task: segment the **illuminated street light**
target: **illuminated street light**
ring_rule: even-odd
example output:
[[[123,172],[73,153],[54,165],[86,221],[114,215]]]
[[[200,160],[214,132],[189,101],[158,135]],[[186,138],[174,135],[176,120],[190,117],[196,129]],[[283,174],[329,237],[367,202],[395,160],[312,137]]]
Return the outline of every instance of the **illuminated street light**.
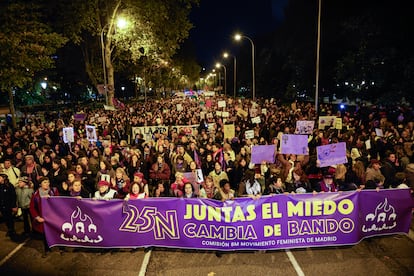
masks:
[[[255,46],[252,40],[252,39],[247,36],[239,34],[235,34],[234,38],[236,41],[240,41],[243,38],[245,38],[250,41],[251,45],[252,59],[252,99],[255,100]]]
[[[224,94],[227,95],[227,89],[226,91],[227,81],[226,70],[226,66],[220,63],[216,63],[215,67],[216,65],[216,69],[217,68],[223,67],[224,69]]]
[[[233,96],[235,99],[236,95],[236,58],[237,57],[233,56],[233,62],[234,66],[233,73],[234,71],[233,82]],[[229,56],[229,55],[226,51],[224,54],[223,52],[223,56],[226,60]]]
[[[104,32],[112,23],[114,21],[107,23],[101,30],[100,34],[101,46],[102,61],[103,67],[103,74],[104,80],[103,78],[104,83],[105,103],[106,105],[110,104],[108,102],[108,91],[106,66],[105,55],[105,49]],[[116,26],[121,29],[125,29],[128,25],[128,21],[121,17],[119,18],[118,18]],[[113,28],[108,28],[111,29]]]

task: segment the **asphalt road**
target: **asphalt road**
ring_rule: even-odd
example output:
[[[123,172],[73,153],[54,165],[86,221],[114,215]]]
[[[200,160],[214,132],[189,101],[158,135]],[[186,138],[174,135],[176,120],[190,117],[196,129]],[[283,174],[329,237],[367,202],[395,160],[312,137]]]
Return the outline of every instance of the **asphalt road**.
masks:
[[[53,248],[51,253],[42,259],[42,241],[34,238],[29,238],[20,243],[13,242],[5,236],[6,228],[3,222],[0,226],[0,275],[121,275],[232,275],[236,276],[249,275],[379,275],[414,275],[414,240],[407,235],[396,235],[366,239],[355,246],[332,247],[269,251],[265,252],[235,252],[227,253],[217,256],[215,252],[156,248],[145,252],[142,248],[136,251],[126,250],[98,252],[97,250],[77,249],[68,248],[64,253],[57,248]],[[17,230],[22,232],[22,222],[16,222]]]

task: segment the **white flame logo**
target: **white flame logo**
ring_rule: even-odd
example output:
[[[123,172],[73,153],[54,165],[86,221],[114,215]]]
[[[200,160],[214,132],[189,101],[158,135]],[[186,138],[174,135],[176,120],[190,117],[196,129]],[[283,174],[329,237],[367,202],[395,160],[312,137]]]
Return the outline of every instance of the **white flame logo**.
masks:
[[[393,229],[396,225],[396,217],[395,208],[389,204],[386,197],[385,200],[379,204],[377,206],[374,213],[370,213],[366,215],[365,219],[367,223],[371,224],[370,228],[365,226],[367,225],[363,225],[362,230],[364,232],[387,230]]]
[[[94,233],[95,235],[97,232],[97,226],[93,222],[90,216],[83,214],[79,206],[76,207],[78,208],[72,212],[71,218],[71,222],[66,222],[61,226],[63,233],[61,234],[61,238],[67,241],[87,242],[98,243],[104,239],[98,234],[97,239],[92,239],[88,237],[88,234]],[[65,233],[73,233],[73,236],[69,238],[65,236]],[[78,236],[84,236],[83,238],[79,238]],[[87,229],[84,228],[87,227]]]

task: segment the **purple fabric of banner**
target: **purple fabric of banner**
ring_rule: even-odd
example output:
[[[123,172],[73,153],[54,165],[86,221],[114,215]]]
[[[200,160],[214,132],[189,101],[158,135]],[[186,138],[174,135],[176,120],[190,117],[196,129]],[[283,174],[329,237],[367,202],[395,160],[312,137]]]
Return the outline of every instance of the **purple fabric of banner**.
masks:
[[[408,233],[411,221],[411,212],[414,205],[413,200],[408,189],[396,189],[394,190],[331,193],[264,196],[257,200],[242,198],[225,202],[203,199],[162,198],[124,201],[120,200],[103,201],[62,197],[42,198],[43,217],[45,218],[45,230],[47,241],[50,246],[58,246],[112,248],[131,248],[152,246],[212,250],[261,250],[342,245],[349,245],[357,243],[366,237],[400,233]]]
[[[251,162],[254,164],[261,164],[263,160],[269,163],[274,163],[275,161],[275,150],[276,146],[274,145],[259,145],[257,146],[253,146],[251,152]]]
[[[345,141],[340,143],[330,144],[317,147],[317,154],[318,160],[320,163],[319,167],[326,167],[328,166],[347,163],[346,150],[346,145]]]

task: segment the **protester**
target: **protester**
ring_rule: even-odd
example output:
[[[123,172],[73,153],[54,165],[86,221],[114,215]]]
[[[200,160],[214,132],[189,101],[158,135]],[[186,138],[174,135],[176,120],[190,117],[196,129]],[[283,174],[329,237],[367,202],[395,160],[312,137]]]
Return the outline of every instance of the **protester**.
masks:
[[[117,168],[115,172],[115,178],[111,178],[111,188],[117,191],[118,198],[123,199],[124,199],[130,190],[130,180],[128,176],[123,168]]]
[[[184,189],[183,187],[184,192],[182,196],[184,198],[195,198],[199,197],[195,194],[194,188],[192,183],[188,182],[187,181],[184,185]]]
[[[144,174],[140,172],[135,172],[133,176],[133,183],[137,183],[140,187],[140,190],[144,192],[145,192],[147,198],[148,197],[150,196],[150,194],[147,180],[145,179],[144,178]]]
[[[334,175],[328,172],[326,172],[323,176],[323,180],[320,182],[318,184],[315,188],[315,191],[318,192],[336,192],[337,190],[336,184],[334,181]]]
[[[33,155],[30,154],[25,156],[25,164],[22,166],[21,171],[21,176],[26,176],[34,185],[34,189],[37,190],[39,186],[40,182],[39,181],[40,179],[43,175],[41,168],[41,166],[36,163]]]
[[[20,176],[20,169],[14,166],[13,165],[11,159],[5,159],[3,164],[4,168],[3,173],[5,173],[8,177],[9,181],[12,185],[16,187],[18,183],[18,180]]]
[[[6,236],[9,236],[12,240],[16,238],[16,233],[14,223],[14,214],[18,211],[18,207],[16,203],[16,196],[15,187],[9,182],[7,174],[0,172],[0,210],[1,214],[6,222],[7,230]]]
[[[33,188],[33,184],[29,181],[27,177],[20,177],[18,180],[18,184],[16,188],[17,206],[19,208],[20,208],[22,213],[21,216],[23,218],[24,228],[24,235],[29,235],[31,231],[30,218],[30,202],[34,192]]]
[[[168,197],[169,195],[169,190],[167,186],[163,180],[160,180],[158,181],[153,194],[155,198],[156,197]]]
[[[381,167],[380,161],[376,159],[371,159],[370,164],[370,165],[366,170],[365,178],[366,182],[374,183],[376,187],[384,188],[383,187],[385,179],[385,178],[380,169]]]
[[[93,198],[95,199],[102,200],[108,200],[113,199],[117,197],[117,191],[113,189],[110,188],[110,183],[104,180],[102,180],[98,182],[98,189],[95,193]]]
[[[219,193],[215,194],[218,196],[214,197],[218,200],[224,201],[229,200],[233,200],[235,197],[235,191],[232,189],[231,188],[230,181],[226,180],[227,179],[222,179],[220,182],[220,186]]]
[[[263,194],[265,195],[282,194],[287,193],[283,182],[281,178],[281,177],[276,175],[271,177],[269,183],[265,189]]]
[[[219,190],[214,184],[214,181],[212,177],[211,176],[207,176],[205,179],[204,184],[203,182],[202,187],[200,190],[200,195],[198,195],[202,198],[206,198],[213,199],[217,194]],[[223,179],[220,181],[224,181],[228,182],[228,180],[227,179]]]
[[[245,197],[249,197],[253,199],[259,199],[262,193],[262,189],[261,191],[262,186],[257,177],[257,174],[252,170],[247,170],[245,176],[242,180],[239,187],[238,196]]]
[[[214,185],[217,189],[221,186],[219,184],[222,179],[224,179],[229,180],[228,176],[226,172],[222,170],[222,166],[220,162],[219,161],[215,161],[214,166],[214,170],[209,173],[209,176],[213,179]]]
[[[85,189],[82,183],[82,180],[80,179],[74,179],[76,180],[72,183],[72,187],[69,193],[70,198],[71,197],[74,197],[79,199],[84,198],[90,198],[91,196],[89,191]]]
[[[49,179],[46,177],[41,177],[39,180],[39,188],[35,192],[32,197],[30,203],[30,212],[32,219],[32,227],[33,231],[41,235],[43,240],[44,247],[44,251],[41,257],[46,257],[49,252],[51,251],[47,243],[46,238],[44,234],[44,224],[45,220],[43,214],[41,200],[41,198],[45,198],[53,196],[59,196],[57,188],[51,188]]]
[[[125,200],[127,201],[131,199],[143,199],[148,197],[144,191],[142,189],[142,192],[140,186],[138,183],[134,182],[130,185],[130,189],[129,193],[127,193],[124,199]]]
[[[190,182],[184,177],[183,173],[179,172],[178,171],[175,175],[175,181],[171,184],[170,189],[173,196],[178,197],[182,197],[184,192],[184,184]]]

